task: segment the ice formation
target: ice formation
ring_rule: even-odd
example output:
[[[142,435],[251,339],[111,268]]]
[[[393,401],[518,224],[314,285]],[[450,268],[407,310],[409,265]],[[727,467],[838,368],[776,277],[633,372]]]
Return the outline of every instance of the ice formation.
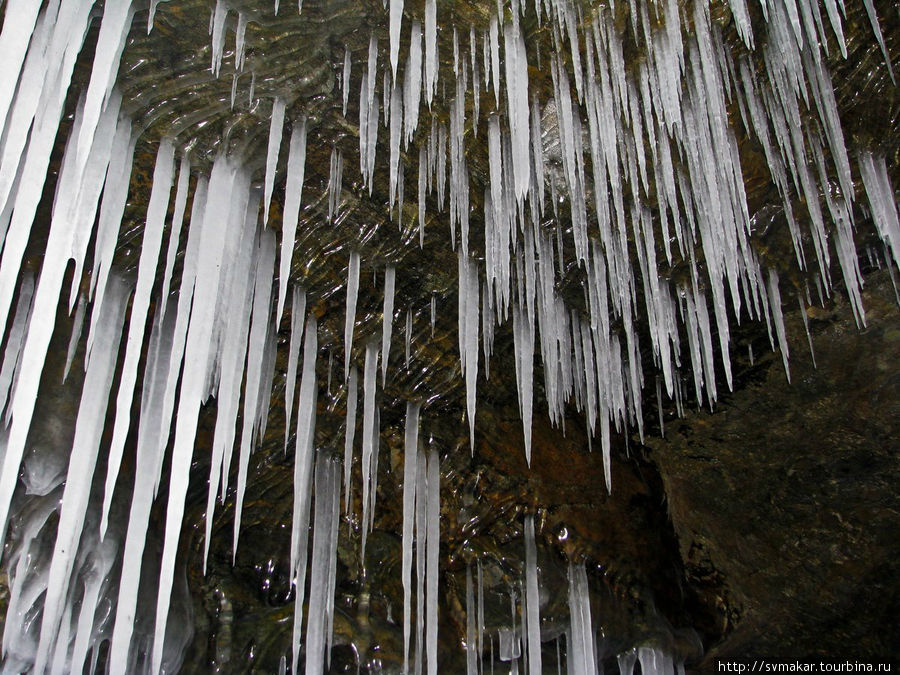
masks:
[[[362,565],[377,503],[383,393],[395,369],[414,369],[425,309],[397,292],[397,262],[354,240],[342,279],[345,304],[343,343],[320,332],[317,301],[334,290],[307,286],[302,272],[311,256],[303,211],[319,204],[336,231],[343,225],[345,193],[387,194],[387,225],[395,209],[402,246],[436,246],[445,206],[456,267],[458,346],[469,448],[477,452],[478,381],[489,376],[495,334],[510,331],[525,457],[531,463],[535,405],[561,426],[570,404],[584,415],[589,438],[598,435],[607,488],[612,490],[611,434],[631,429],[644,436],[645,353],[651,354],[660,432],[664,396],[681,408],[684,380],[700,405],[714,406],[721,384],[732,387],[730,324],[745,318],[765,322],[790,378],[784,308],[788,279],[757,249],[735,128],[739,122],[761,148],[799,268],[831,292],[833,254],[859,324],[866,323],[854,234],[864,198],[891,272],[900,259],[900,226],[889,158],[880,148],[850,145],[842,130],[828,59],[829,44],[847,58],[843,3],[766,0],[756,21],[744,0],[727,2],[742,49],[731,48],[708,3],[631,2],[628,49],[638,45],[643,57],[626,64],[626,44],[611,7],[558,0],[498,2],[485,24],[439,30],[439,2],[426,0],[421,16],[401,0],[385,2],[389,28],[386,54],[373,31],[365,55],[346,50],[334,73],[343,115],[358,107],[358,174],[344,177],[344,146],[333,138],[324,194],[304,188],[308,135],[324,133],[298,100],[277,89],[255,98],[256,74],[251,72],[249,102],[269,111],[254,152],[226,143],[204,159],[185,134],[162,134],[138,117],[117,86],[120,61],[144,10],[126,1],[104,3],[88,85],[76,92],[72,76],[92,19],[102,11],[89,0],[8,0],[0,39],[0,321],[5,328],[0,385],[3,412],[0,535],[15,534],[7,556],[11,593],[3,640],[5,669],[63,672],[96,663],[103,642],[109,672],[173,672],[180,659],[178,558],[193,458],[208,451],[204,559],[208,556],[217,504],[233,499],[233,555],[237,555],[252,454],[265,438],[278,362],[286,362],[284,448],[294,465],[289,579],[295,591],[290,668],[321,673],[332,643],[338,526],[352,509],[352,466],[360,468]],[[403,672],[438,672],[441,450],[420,433],[429,415],[430,392],[419,391],[406,402],[402,478]],[[23,462],[41,381],[57,326],[58,305],[73,311],[64,375],[83,365],[80,403],[60,497],[21,511],[19,477],[33,496],[58,491],[62,480]],[[483,673],[486,653],[498,640],[500,658],[542,673],[540,569],[534,517],[524,520],[525,569],[519,591],[510,590],[511,625],[486,635],[481,561],[466,567],[467,671]],[[217,1],[210,17],[210,71],[196,77],[218,79],[224,62],[234,59],[231,102],[257,45],[241,2]],[[586,565],[573,559],[568,567],[570,621],[565,640],[568,672],[595,673],[599,668]],[[320,349],[343,356],[342,386],[323,390],[346,405],[343,455],[333,455],[316,441],[316,409],[323,404]],[[139,143],[157,156],[131,276],[118,269],[116,246],[128,236],[130,181]],[[660,647],[640,645],[618,656],[621,671],[674,673],[680,666]],[[380,339],[361,306],[361,272],[384,269]],[[153,505],[167,484],[160,555],[145,548]],[[551,26],[553,50],[539,54],[526,33],[534,15]],[[872,0],[862,2],[892,80],[890,57]],[[403,366],[391,347],[395,305],[405,313]],[[59,511],[48,558],[31,564],[53,510]],[[198,423],[216,401],[212,447],[197,445]],[[45,241],[38,273],[24,263],[32,237]],[[57,132],[65,139],[55,183],[48,183]],[[151,2],[148,27],[179,4]],[[55,187],[49,221],[37,209],[48,187]],[[415,209],[404,209],[408,174],[417,187]],[[359,388],[362,392],[361,452],[355,453]],[[428,298],[433,339],[439,303],[435,290]],[[547,87],[536,88],[528,72],[536,67],[546,74]],[[279,161],[286,126],[290,131],[286,162]],[[469,158],[480,147],[486,160],[474,169]],[[235,30],[235,51],[225,48],[228,30]],[[281,326],[290,288],[290,323]]]

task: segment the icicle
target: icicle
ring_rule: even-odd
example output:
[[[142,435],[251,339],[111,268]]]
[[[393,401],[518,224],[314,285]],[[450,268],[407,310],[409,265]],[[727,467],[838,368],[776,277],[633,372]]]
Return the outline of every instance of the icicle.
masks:
[[[769,305],[771,308],[780,350],[787,379],[790,383],[790,373],[788,363],[789,355],[782,311],[782,305],[779,287],[779,280],[777,272],[774,268],[770,268],[767,288],[769,297]]]
[[[320,451],[316,460],[315,479],[315,506],[313,543],[310,579],[310,591],[305,650],[306,654],[305,671],[307,675],[317,675],[324,672],[323,658],[326,639],[326,628],[330,626],[331,600],[328,595],[331,590],[330,576],[331,560],[337,546],[336,532],[334,528],[337,519],[336,498],[339,494],[339,469],[337,463]]]
[[[416,510],[415,506],[418,446],[419,404],[407,402],[406,415],[402,504],[402,555],[401,580],[403,591],[403,632],[404,638],[403,673],[409,673],[409,651],[411,620],[411,571],[413,552],[413,528]]]
[[[419,109],[422,90],[422,27],[418,21],[414,21],[411,27],[409,53],[404,78],[404,98],[403,102],[404,116],[404,136],[406,145],[411,142],[418,124]]]
[[[291,577],[295,592],[295,599],[292,638],[292,672],[299,672],[299,652],[305,590],[308,538],[308,530],[311,496],[311,482],[314,453],[317,389],[316,372],[316,361],[318,346],[316,317],[312,313],[307,317],[304,344],[304,354],[299,399],[294,474],[294,496],[291,545]]]
[[[403,14],[403,0],[390,0],[389,25],[390,51],[390,60],[393,78],[396,82],[401,25]]]
[[[471,568],[471,563],[466,566],[466,649],[467,675],[478,675],[478,655],[476,651],[477,646],[476,641],[476,609]]]
[[[303,116],[294,123],[290,140],[281,235],[281,242],[279,272],[279,286],[278,305],[275,326],[280,325],[288,281],[290,277],[291,265],[301,202],[305,170],[307,135],[307,118]]]
[[[405,368],[409,371],[411,356],[411,345],[413,325],[412,324],[412,313],[410,309],[407,309],[405,324],[404,338],[405,342],[404,348],[405,360]]]
[[[166,257],[166,261],[160,298],[159,322],[161,323],[165,316],[172,276],[180,240],[188,193],[190,173],[190,161],[189,154],[185,153],[181,160],[172,220]]]
[[[286,454],[289,441],[294,396],[300,348],[303,336],[303,327],[306,308],[306,293],[302,287],[295,286],[293,290],[291,313],[291,332],[288,357],[288,366],[285,384],[285,437],[284,448]]]
[[[47,584],[47,593],[43,603],[39,645],[36,651],[35,672],[42,672],[59,631],[63,608],[82,532],[109,399],[122,331],[123,317],[130,289],[116,279],[108,295],[97,340],[101,355],[91,361],[84,384],[60,511],[60,519]]]
[[[208,190],[210,197],[206,202],[193,297],[193,304],[184,351],[184,371],[181,382],[171,467],[162,560],[159,581],[151,666],[158,672],[161,666],[175,562],[181,530],[200,405],[208,388],[206,366],[210,357],[220,277],[227,233],[223,237],[222,222],[228,223],[227,231],[244,225],[245,208],[240,209],[240,218],[227,218],[232,201],[239,202],[248,198],[249,176],[239,173],[226,157],[220,157],[214,164]]]
[[[896,83],[895,77],[891,63],[891,58],[886,46],[875,9],[872,0],[862,0],[871,24],[877,41],[884,58],[885,63],[892,83]]]
[[[350,91],[351,61],[351,56],[349,47],[345,47],[345,51],[344,58],[342,76],[342,114],[346,117]]]
[[[235,51],[234,56],[235,70],[239,72],[243,70],[245,54],[246,42],[247,15],[243,12],[239,12],[237,24],[235,31]]]
[[[277,165],[283,130],[285,111],[285,102],[283,98],[277,96],[274,100],[271,116],[266,161],[266,169],[264,189],[264,197],[263,220],[264,224],[268,223],[269,210]]]
[[[350,503],[350,488],[353,450],[353,446],[356,429],[356,419],[358,392],[358,372],[355,365],[351,368],[347,383],[347,399],[345,433],[344,460],[344,510],[349,513]]]
[[[426,603],[426,637],[427,675],[437,675],[438,604],[438,577],[440,530],[440,457],[433,447],[427,454],[426,523]]]
[[[135,10],[130,1],[123,1],[105,6],[95,49],[90,81],[86,92],[82,122],[78,137],[78,172],[81,173],[85,167],[103,109],[108,102],[119,66],[120,59],[131,27],[132,19]],[[148,26],[148,34],[152,23],[152,10]]]
[[[495,96],[495,105],[497,110],[499,110],[500,82],[500,70],[498,28],[498,19],[497,15],[492,15],[489,26],[490,52],[490,69],[492,78],[492,84]]]
[[[160,250],[164,223],[174,171],[174,145],[170,139],[163,139],[160,143],[157,156],[138,266],[138,279],[130,315],[126,350],[116,402],[116,417],[110,446],[100,530],[102,539],[107,527],[109,511],[126,439],[130,426],[130,415],[145,329]]]
[[[216,0],[216,5],[213,12],[211,32],[212,46],[211,50],[212,60],[211,69],[213,73],[214,77],[218,78],[223,55],[225,32],[225,22],[228,11],[228,8],[224,0]]]
[[[35,287],[34,274],[25,273],[20,289],[13,324],[8,334],[6,346],[4,350],[2,368],[0,368],[0,411],[5,409],[11,394],[11,389],[21,366],[22,348],[30,318]],[[6,427],[9,423],[9,414],[7,414]]]
[[[382,385],[384,385],[386,378],[386,374],[388,367],[393,319],[396,269],[394,265],[387,265],[385,272],[384,302],[383,313],[382,346],[381,372],[382,370]]]
[[[247,367],[240,448],[237,490],[235,497],[235,510],[233,532],[233,557],[236,557],[240,531],[241,518],[250,456],[255,444],[254,424],[258,411],[258,398],[252,394],[259,391],[262,374],[262,366],[266,341],[266,334],[270,320],[271,300],[271,282],[273,274],[275,251],[274,235],[267,230],[259,236],[259,249],[254,288],[252,313],[247,351]],[[224,466],[223,471],[229,470]]]
[[[537,555],[535,542],[534,523],[533,514],[525,517],[525,559],[526,605],[527,611],[526,622],[529,674],[534,675],[540,675],[542,671],[539,602],[539,589],[536,559]]]
[[[876,156],[872,153],[863,151],[859,155],[859,165],[865,189],[871,208],[872,218],[876,226],[877,231],[891,251],[896,265],[900,265],[900,221],[898,217],[897,208],[884,157]]]
[[[371,468],[372,464],[372,456],[378,449],[375,443],[375,418],[376,414],[375,405],[376,377],[378,350],[377,344],[373,341],[366,346],[363,386],[363,425],[362,452],[361,461],[363,490],[362,508],[361,559],[365,561],[365,546],[369,529],[369,519],[373,501]]]
[[[353,336],[356,312],[356,308],[359,286],[359,266],[360,260],[358,251],[352,251],[350,255],[348,270],[344,338],[344,366],[345,380],[349,375],[349,368],[351,357]]]
[[[438,76],[438,45],[437,41],[436,0],[425,0],[425,26],[424,31],[425,53],[425,83],[424,81],[426,101],[430,109],[436,89]]]
[[[73,363],[82,332],[85,315],[86,298],[82,295],[79,299],[72,325],[72,330],[67,351],[66,360],[62,382],[65,383]],[[18,320],[18,307],[17,309],[16,320]]]

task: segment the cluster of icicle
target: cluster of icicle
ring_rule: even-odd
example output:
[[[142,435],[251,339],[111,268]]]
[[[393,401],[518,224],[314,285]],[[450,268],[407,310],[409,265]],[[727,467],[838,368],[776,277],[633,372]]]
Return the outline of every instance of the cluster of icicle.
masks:
[[[337,459],[315,447],[318,339],[316,317],[306,311],[306,290],[289,280],[304,183],[306,121],[298,116],[289,139],[280,243],[266,222],[281,149],[286,102],[273,99],[264,188],[254,189],[246,158],[222,153],[190,193],[191,156],[168,137],[159,142],[135,283],[125,280],[112,265],[127,197],[137,136],[114,83],[136,8],[128,2],[105,2],[89,84],[80,98],[59,171],[43,262],[36,279],[22,268],[76,60],[94,14],[91,0],[8,0],[0,42],[0,183],[0,325],[7,326],[0,382],[3,409],[0,538],[6,533],[20,476],[31,494],[47,495],[64,483],[55,530],[56,501],[15,521],[17,546],[6,553],[11,595],[3,639],[6,667],[55,672],[77,670],[107,642],[110,672],[169,672],[179,661],[165,651],[176,559],[201,407],[214,396],[218,409],[210,466],[206,529],[207,553],[216,500],[225,501],[236,449],[234,546],[236,550],[251,452],[266,432],[280,323],[288,295],[292,297],[284,445],[295,435],[294,503],[290,563],[296,589],[292,668],[297,673],[303,644],[306,673],[321,672],[331,641],[342,471]],[[831,292],[828,214],[835,251],[858,322],[864,321],[852,219],[853,179],[823,52],[833,42],[845,53],[839,6],[823,0],[827,27],[817,1],[761,0],[767,34],[757,50],[744,0],[728,0],[746,52],[733,54],[703,0],[683,17],[675,0],[632,3],[630,29],[647,57],[625,68],[621,35],[608,8],[586,11],[570,0],[538,0],[532,10],[516,0],[483,31],[452,32],[453,68],[444,96],[450,119],[419,131],[419,121],[439,97],[437,0],[426,0],[423,22],[412,20],[406,64],[399,75],[403,0],[390,0],[390,65],[381,67],[383,104],[374,97],[379,79],[377,39],[371,39],[359,90],[359,163],[364,185],[371,190],[379,142],[379,114],[388,130],[390,199],[403,217],[405,149],[418,145],[418,225],[424,237],[426,202],[449,207],[451,243],[459,253],[459,348],[473,445],[479,361],[487,374],[495,329],[512,316],[519,403],[530,460],[535,347],[540,348],[549,416],[561,424],[568,400],[584,411],[591,435],[598,423],[608,486],[610,425],[643,431],[641,359],[636,324],[645,319],[667,395],[682,404],[682,334],[686,337],[697,402],[716,400],[713,334],[717,333],[722,371],[730,387],[728,306],[773,326],[787,367],[787,350],[777,272],[762,267],[753,246],[736,141],[726,104],[736,100],[744,125],[761,144],[784,207],[800,266],[808,265],[792,197],[806,198],[820,292]],[[439,456],[418,451],[418,403],[409,403],[403,487],[404,668],[408,668],[413,548],[417,565],[415,671],[437,671]],[[75,272],[66,302],[75,315],[67,372],[86,325],[84,383],[73,442],[59,475],[49,475],[42,460],[23,461],[42,373],[70,260]],[[364,337],[361,461],[363,547],[374,518],[379,447],[378,364],[383,385],[389,366],[397,270],[386,266],[382,341]],[[900,259],[900,227],[884,157],[859,149],[857,163],[874,222],[895,261]],[[343,487],[347,510],[360,381],[352,358],[361,254],[353,251],[348,262],[344,356],[347,408]],[[137,606],[150,512],[164,474],[169,463],[165,529],[154,608]],[[572,567],[573,617],[568,649],[571,672],[597,671],[583,568]],[[542,102],[529,88],[529,66],[541,65],[525,43],[520,17],[531,10],[550,25],[554,49],[542,56],[553,81],[553,99]],[[486,140],[490,170],[484,194],[484,243],[469,241],[470,189],[466,148]],[[564,270],[562,230],[543,226],[567,210],[587,311],[567,307],[556,287]],[[126,521],[110,523],[110,509],[130,427],[136,427],[136,478]],[[534,569],[525,582],[529,672],[540,670],[540,642]],[[224,59],[228,5],[219,0],[211,17],[212,71],[217,77]],[[343,156],[334,151],[328,188],[329,218],[341,207]],[[676,254],[690,264],[690,282],[676,284],[657,274]],[[238,14],[235,69],[244,67],[246,18]],[[97,466],[106,466],[101,500],[90,499]],[[342,74],[345,113],[353,64],[348,51]],[[153,630],[139,635],[135,619],[142,613],[156,617]],[[481,107],[487,107],[486,139],[476,139]],[[310,579],[305,638],[302,618],[308,566]],[[864,0],[880,45],[883,41],[871,3]],[[172,274],[181,249],[184,269],[177,283]],[[108,414],[113,420],[109,444],[102,440]],[[648,670],[656,652],[639,653]],[[658,207],[646,205],[654,183]],[[50,556],[36,553],[49,538]],[[407,310],[407,366],[411,315]]]
[[[530,675],[540,675],[545,672],[543,661],[540,610],[539,575],[533,516],[528,515],[524,523],[525,565],[520,583],[510,586],[510,623],[496,630],[497,648],[495,653],[493,633],[485,635],[484,584],[481,562],[476,560],[474,581],[471,564],[466,570],[466,639],[467,675],[494,672],[496,660],[509,664],[511,673],[524,672]],[[568,627],[555,638],[557,673],[587,674],[603,673],[602,661],[608,655],[602,638],[598,639],[599,627],[592,622],[588,576],[585,563],[569,562],[567,575],[569,619]],[[684,675],[683,664],[658,647],[643,645],[616,655],[620,674],[631,675],[635,664],[639,659],[642,673],[649,675]]]

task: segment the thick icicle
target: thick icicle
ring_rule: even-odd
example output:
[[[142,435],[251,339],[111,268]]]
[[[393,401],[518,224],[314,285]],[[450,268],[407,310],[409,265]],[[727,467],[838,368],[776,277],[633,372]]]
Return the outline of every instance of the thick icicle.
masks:
[[[397,76],[397,72],[401,26],[403,14],[403,0],[390,0],[389,19],[390,60],[392,72],[392,77],[396,82]]]

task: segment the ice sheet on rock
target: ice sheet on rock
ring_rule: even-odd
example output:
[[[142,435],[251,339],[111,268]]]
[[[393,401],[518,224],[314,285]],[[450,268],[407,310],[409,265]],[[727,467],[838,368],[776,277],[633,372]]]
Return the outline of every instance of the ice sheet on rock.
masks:
[[[307,118],[303,116],[294,122],[290,141],[281,232],[281,243],[279,269],[279,284],[278,307],[276,317],[276,326],[280,325],[291,268],[291,264],[301,203],[305,169],[307,137]]]
[[[279,153],[283,132],[285,109],[286,105],[284,99],[280,97],[276,97],[273,102],[267,147],[265,180],[264,187],[264,196],[263,223],[267,225],[272,192],[274,185]]]

